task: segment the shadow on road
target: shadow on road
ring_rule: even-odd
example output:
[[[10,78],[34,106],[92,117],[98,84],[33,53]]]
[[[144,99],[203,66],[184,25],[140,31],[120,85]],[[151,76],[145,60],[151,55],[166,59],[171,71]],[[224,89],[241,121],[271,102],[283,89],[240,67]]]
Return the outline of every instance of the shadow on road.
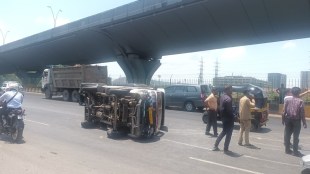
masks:
[[[268,133],[272,131],[270,128],[267,128],[263,127],[258,130],[254,132],[258,133]]]

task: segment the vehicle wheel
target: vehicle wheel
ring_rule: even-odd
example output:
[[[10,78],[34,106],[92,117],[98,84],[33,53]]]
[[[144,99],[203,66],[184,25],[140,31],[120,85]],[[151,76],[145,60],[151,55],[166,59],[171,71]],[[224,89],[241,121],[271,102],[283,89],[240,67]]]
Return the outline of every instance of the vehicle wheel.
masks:
[[[79,98],[80,98],[79,94],[77,90],[73,90],[72,95],[72,101],[75,102],[79,102]]]
[[[124,132],[116,131],[115,131],[111,128],[110,127],[107,131],[107,134],[108,138],[114,139],[119,138],[125,135],[125,133]]]
[[[71,96],[69,90],[64,90],[63,93],[63,100],[66,101],[71,101]]]
[[[189,112],[190,112],[194,111],[195,107],[192,102],[186,102],[184,106],[185,110]]]
[[[258,130],[258,126],[256,122],[255,121],[251,121],[251,125],[250,132],[254,132]]]
[[[17,120],[15,124],[14,122],[10,135],[11,134],[12,141],[15,143],[17,143],[21,141],[23,137],[24,124],[23,120]]]
[[[207,112],[204,112],[202,116],[202,120],[206,125],[208,121],[208,116]]]
[[[44,92],[45,94],[45,98],[50,99],[52,98],[52,93],[50,88],[48,87],[47,87]]]
[[[85,128],[86,129],[95,127],[95,124],[93,122],[85,121],[83,122],[81,122],[81,127]]]

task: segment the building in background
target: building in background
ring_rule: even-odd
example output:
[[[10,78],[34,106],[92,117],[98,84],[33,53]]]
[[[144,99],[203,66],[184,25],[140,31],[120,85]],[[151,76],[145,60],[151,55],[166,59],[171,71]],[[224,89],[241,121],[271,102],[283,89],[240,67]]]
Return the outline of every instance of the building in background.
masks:
[[[269,83],[266,81],[257,79],[252,77],[234,76],[226,76],[224,77],[217,77],[213,78],[213,85],[216,86],[232,85],[234,86],[241,85],[252,84],[256,86],[262,87],[263,88],[267,88],[269,87]]]
[[[286,87],[287,76],[285,74],[277,73],[268,73],[268,81],[272,89],[276,89],[281,87],[281,84],[284,84],[285,89]]]
[[[301,71],[300,82],[300,88],[303,89],[309,89],[310,85],[310,71]]]

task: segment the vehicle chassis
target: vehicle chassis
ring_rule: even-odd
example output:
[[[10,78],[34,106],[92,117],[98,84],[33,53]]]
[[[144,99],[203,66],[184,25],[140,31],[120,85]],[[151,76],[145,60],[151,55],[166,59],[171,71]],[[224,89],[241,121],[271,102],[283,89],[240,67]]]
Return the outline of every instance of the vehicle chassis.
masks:
[[[165,110],[164,105],[164,91],[155,90],[149,87],[145,86],[109,86],[93,83],[82,83],[80,89],[80,104],[84,106],[84,120],[81,124],[82,127],[87,128],[98,123],[102,123],[108,126],[108,130],[107,133],[108,137],[112,138],[120,134],[127,133],[136,138],[148,138],[160,132],[160,129],[164,127]]]

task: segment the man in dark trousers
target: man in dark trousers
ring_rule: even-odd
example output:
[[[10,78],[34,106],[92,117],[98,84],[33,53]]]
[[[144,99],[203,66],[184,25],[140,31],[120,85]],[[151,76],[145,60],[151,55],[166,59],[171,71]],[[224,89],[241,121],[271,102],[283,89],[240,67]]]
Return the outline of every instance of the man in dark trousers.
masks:
[[[284,107],[284,111],[282,117],[282,122],[285,126],[284,143],[285,141],[285,151],[288,155],[292,153],[292,150],[290,148],[290,139],[292,134],[293,134],[293,155],[294,155],[299,157],[303,155],[298,151],[299,137],[300,132],[301,128],[301,122],[303,123],[303,127],[307,129],[307,125],[305,117],[304,103],[302,99],[300,99],[300,95],[301,89],[298,87],[293,87],[291,90],[293,97],[286,100],[285,99]]]
[[[229,146],[233,130],[234,126],[234,118],[232,104],[232,96],[231,98],[232,92],[232,86],[230,85],[226,85],[224,89],[224,94],[221,95],[220,100],[220,113],[223,125],[223,129],[222,131],[216,140],[216,141],[212,150],[214,151],[218,151],[220,150],[218,147],[219,144],[223,137],[226,136],[224,144],[224,152],[225,154],[229,154],[233,152],[229,151]]]

